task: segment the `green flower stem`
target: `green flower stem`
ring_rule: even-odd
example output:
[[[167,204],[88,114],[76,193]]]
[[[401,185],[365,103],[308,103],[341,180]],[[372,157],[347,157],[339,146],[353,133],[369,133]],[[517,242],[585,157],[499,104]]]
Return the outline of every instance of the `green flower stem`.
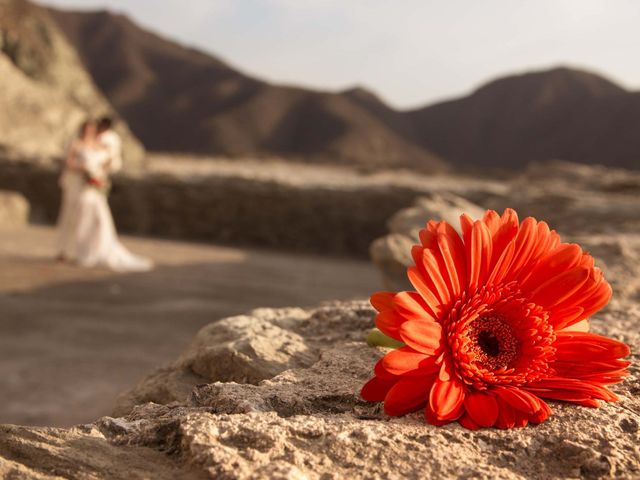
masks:
[[[396,349],[405,346],[405,344],[392,338],[387,336],[378,329],[374,327],[367,336],[366,341],[369,346],[376,346]]]

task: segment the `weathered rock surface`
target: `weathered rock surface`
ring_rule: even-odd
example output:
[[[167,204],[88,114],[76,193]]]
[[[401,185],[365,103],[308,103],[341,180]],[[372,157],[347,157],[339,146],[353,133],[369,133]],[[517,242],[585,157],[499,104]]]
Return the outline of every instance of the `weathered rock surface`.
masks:
[[[22,226],[27,224],[29,216],[29,205],[26,199],[18,193],[0,190],[0,226],[7,228]]]
[[[337,316],[334,310],[321,308],[311,314],[303,309],[258,309],[247,315],[228,318],[204,327],[181,357],[172,365],[160,369],[153,373],[132,390],[120,398],[114,413],[120,415],[129,413],[134,406],[146,402],[166,403],[182,400],[192,391],[195,385],[216,382],[228,382],[220,385],[241,385],[250,389],[262,381],[267,381],[284,372],[300,369],[305,372],[311,369],[312,375],[316,375],[317,363],[322,359],[332,359],[332,354],[324,351],[330,346],[347,341],[362,342],[363,334],[371,325],[370,310],[366,305],[357,305]],[[297,392],[293,400],[298,403],[303,397]]]
[[[174,459],[152,449],[141,447],[127,447],[115,445],[95,426],[80,426],[68,429],[48,428],[31,428],[8,425],[0,426],[0,478],[8,480],[61,480],[65,479],[92,480],[96,479],[171,480],[178,478],[188,480],[205,478],[202,473],[188,466],[181,465]]]
[[[111,113],[112,109],[97,89],[72,48],[46,10],[25,0],[0,0],[0,151],[17,157],[38,158],[50,163],[62,155],[66,145],[75,134],[79,125],[86,117]],[[138,168],[143,160],[144,149],[121,121],[117,127],[123,138],[125,164],[126,168]]]
[[[382,413],[380,405],[364,403],[357,394],[361,385],[370,376],[372,365],[384,352],[367,346],[363,340],[375,312],[364,302],[330,304],[310,311],[298,309],[259,309],[246,316],[223,320],[205,327],[180,359],[163,372],[181,377],[181,387],[176,389],[155,372],[132,392],[122,410],[129,409],[133,403],[154,398],[156,402],[137,405],[125,417],[106,417],[92,425],[66,430],[6,427],[0,445],[0,469],[15,468],[35,478],[42,473],[35,446],[43,449],[47,459],[76,458],[91,441],[99,446],[105,470],[91,472],[92,462],[79,463],[63,473],[71,478],[127,478],[113,464],[118,462],[142,477],[164,469],[182,468],[216,478],[633,478],[640,475],[640,382],[637,365],[631,367],[632,377],[614,388],[622,400],[597,410],[554,403],[554,416],[540,426],[509,431],[487,430],[468,432],[456,424],[438,428],[425,424],[419,413],[391,420]],[[623,294],[593,320],[593,330],[629,342],[636,353],[640,345],[640,307]],[[147,464],[159,450],[167,455],[153,465]],[[5,447],[8,441],[22,445],[20,450]]]

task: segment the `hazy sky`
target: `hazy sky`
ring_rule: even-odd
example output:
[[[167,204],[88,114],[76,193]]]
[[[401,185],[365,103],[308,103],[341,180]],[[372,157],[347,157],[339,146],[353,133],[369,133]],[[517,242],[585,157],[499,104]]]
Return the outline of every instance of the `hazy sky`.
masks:
[[[167,36],[217,55],[243,71],[271,81],[335,90],[357,85],[366,85],[396,107],[411,107],[467,93],[481,83],[503,74],[564,64],[591,69],[604,74],[627,88],[640,89],[640,0],[267,0],[42,0],[46,4],[86,9],[105,8],[126,13],[139,23]]]

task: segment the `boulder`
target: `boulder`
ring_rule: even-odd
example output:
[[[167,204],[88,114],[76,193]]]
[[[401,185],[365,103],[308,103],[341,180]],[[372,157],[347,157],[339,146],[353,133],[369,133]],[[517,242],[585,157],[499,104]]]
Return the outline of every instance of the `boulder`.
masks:
[[[563,161],[534,162],[524,171],[512,176],[503,176],[501,180],[503,189],[495,188],[483,195],[474,195],[480,206],[456,195],[466,195],[462,191],[433,193],[422,197],[411,207],[399,210],[387,223],[390,234],[373,241],[370,247],[370,256],[380,271],[387,289],[402,290],[410,287],[405,275],[406,267],[413,263],[410,254],[410,246],[419,241],[418,234],[428,220],[445,220],[458,230],[460,213],[467,213],[473,218],[479,218],[487,208],[501,212],[506,208],[514,208],[522,219],[529,216],[546,221],[550,227],[559,231],[565,239],[575,238],[586,245],[595,245],[595,250],[625,248],[630,242],[634,244],[634,234],[640,230],[640,210],[637,205],[640,192],[640,173],[633,171],[607,168],[597,165],[581,165]]]
[[[277,309],[257,309],[247,315],[232,317],[211,324],[201,329],[185,352],[173,364],[157,369],[130,391],[120,396],[114,411],[115,416],[128,414],[134,406],[146,402],[166,403],[182,400],[191,392],[194,386],[219,381],[255,385],[293,368],[309,367],[315,364],[321,356],[321,349],[332,343],[332,337],[336,342],[351,338],[362,340],[361,334],[370,322],[370,312],[365,307],[366,315],[332,330],[330,326],[336,319],[335,313],[327,315],[327,309],[320,309],[310,314],[302,308]],[[350,316],[357,315],[350,311]]]
[[[454,194],[446,192],[441,192],[418,198],[411,207],[400,210],[391,217],[387,223],[390,233],[375,240],[371,245],[369,250],[371,258],[382,274],[385,287],[391,290],[407,290],[411,288],[406,276],[406,268],[413,263],[411,256],[411,246],[419,242],[418,233],[426,224],[430,220],[443,220],[449,222],[454,228],[459,229],[459,216],[466,213],[475,219],[480,218],[484,213],[484,209],[465,199]]]
[[[597,165],[582,165],[561,161],[532,163],[527,170],[506,181],[507,191],[487,198],[483,206],[500,210],[509,207],[516,209],[522,218],[529,215],[547,221],[551,227],[562,233],[586,235],[601,234],[618,237],[620,233],[636,233],[640,228],[640,210],[638,206],[638,197],[640,193],[640,172],[607,168]]]
[[[411,248],[417,242],[410,237],[400,234],[392,233],[374,240],[370,247],[370,255],[373,262],[382,274],[383,283],[386,289],[393,291],[404,291],[412,288],[407,278],[406,273],[407,267],[412,264]]]
[[[29,215],[29,204],[25,198],[21,194],[14,192],[0,190],[0,228],[12,228],[26,225],[28,223]]]
[[[391,217],[388,223],[389,230],[393,233],[401,234],[418,241],[418,234],[429,220],[445,221],[452,225],[460,234],[459,218],[464,212],[475,219],[481,218],[484,213],[484,209],[469,201],[452,193],[442,192],[428,197],[419,197],[411,207],[401,210]]]

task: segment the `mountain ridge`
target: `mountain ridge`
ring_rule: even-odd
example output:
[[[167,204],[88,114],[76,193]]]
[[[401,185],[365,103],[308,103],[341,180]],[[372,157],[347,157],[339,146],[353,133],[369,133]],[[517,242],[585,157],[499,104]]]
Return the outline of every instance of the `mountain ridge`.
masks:
[[[270,156],[380,168],[403,167],[433,171],[444,168],[445,162],[456,167],[520,168],[532,161],[558,159],[639,169],[640,140],[632,133],[640,128],[640,105],[637,95],[596,74],[563,66],[499,78],[482,85],[468,95],[410,110],[396,110],[365,87],[357,86],[337,92],[322,91],[270,83],[241,72],[212,55],[180,44],[142,28],[125,16],[104,11],[95,12],[48,9],[77,50],[98,86],[149,150],[231,156]]]
[[[350,94],[316,91],[293,86],[274,85],[241,73],[214,57],[197,50],[181,46],[153,33],[140,28],[124,17],[104,12],[75,12],[48,9],[77,49],[87,68],[100,88],[147,147],[152,150],[233,156],[275,156],[292,157],[308,161],[325,161],[373,167],[408,167],[429,170],[441,170],[444,163],[426,148],[416,145],[403,128],[390,128],[386,125],[400,121],[394,111],[385,108],[374,115]]]

